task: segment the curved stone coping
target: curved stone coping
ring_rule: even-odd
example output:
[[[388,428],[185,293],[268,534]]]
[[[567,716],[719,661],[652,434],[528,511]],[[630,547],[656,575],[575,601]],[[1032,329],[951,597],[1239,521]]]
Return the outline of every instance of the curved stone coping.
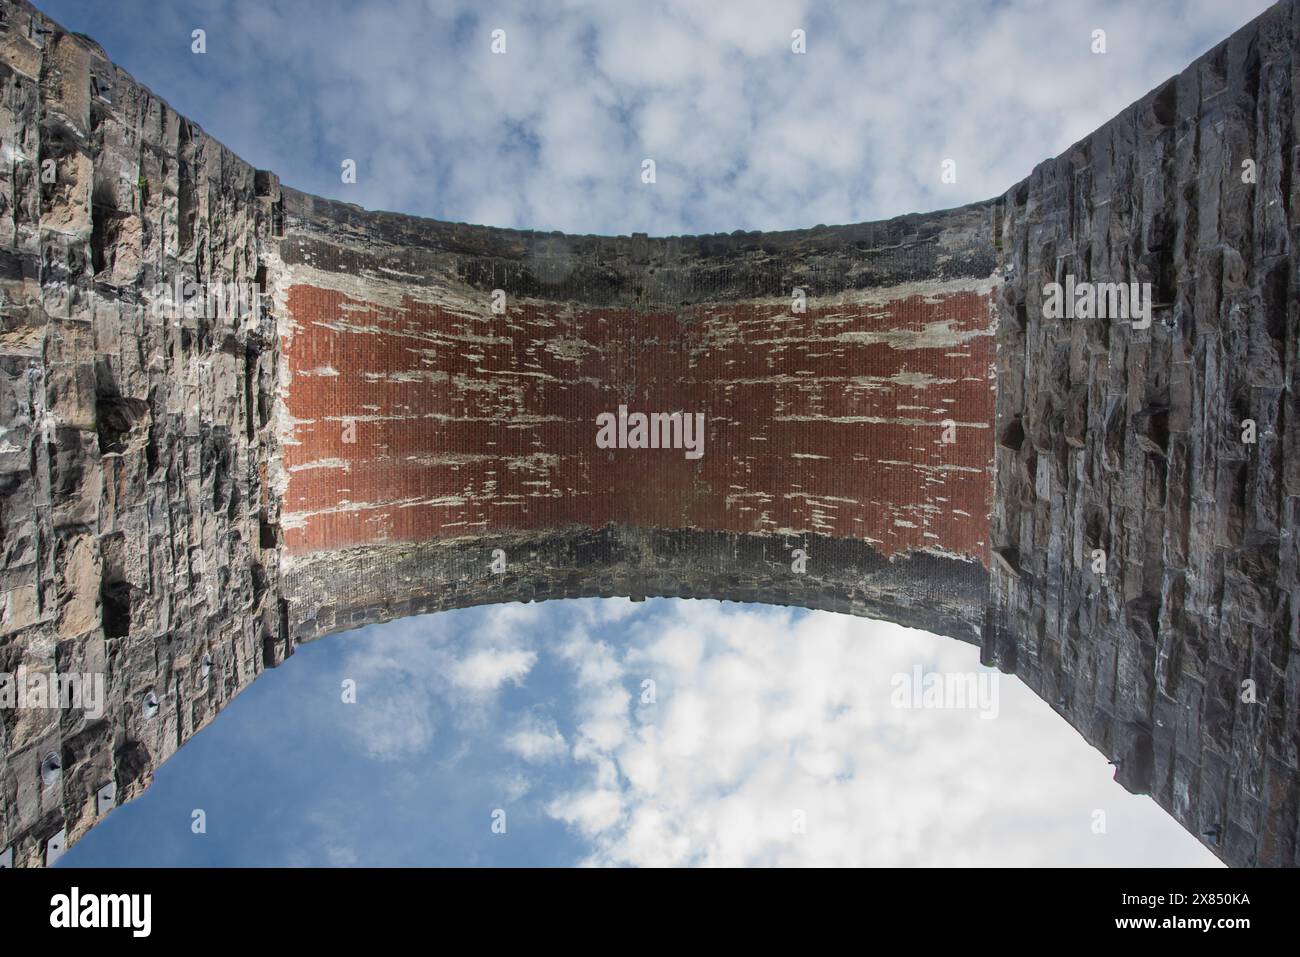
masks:
[[[978,644],[986,602],[988,573],[980,564],[919,551],[888,560],[865,542],[814,535],[773,536],[694,530],[649,530],[613,524],[596,529],[571,528],[538,535],[502,535],[420,543],[385,543],[294,558],[284,566],[284,592],[295,642],[407,616],[491,603],[583,597],[664,597],[701,598],[805,607],[876,618]],[[806,573],[793,572],[794,549],[803,549],[807,557]],[[491,571],[496,548],[505,552],[506,572],[497,575]]]

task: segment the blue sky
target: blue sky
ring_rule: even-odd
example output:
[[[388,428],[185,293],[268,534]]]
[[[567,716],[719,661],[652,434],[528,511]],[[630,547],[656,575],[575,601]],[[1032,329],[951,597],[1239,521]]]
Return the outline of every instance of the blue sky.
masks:
[[[820,613],[703,602],[598,600],[476,609],[373,627],[313,643],[258,681],[164,767],[145,796],[116,810],[64,858],[63,864],[1214,864],[1212,857],[1153,804],[1117,787],[1103,758],[1014,680],[999,682],[999,714],[890,707],[890,678],[917,665],[956,673],[980,671],[975,648],[891,626]],[[999,194],[1268,6],[1260,0],[1121,3],[553,3],[544,14],[531,3],[342,2],[46,0],[43,11],[101,42],[116,62],[247,160],[297,188],[363,205],[452,220],[573,232],[674,234],[851,222],[958,205]],[[339,700],[344,678],[358,681],[357,703]],[[806,31],[807,54],[791,53],[791,30]],[[191,31],[205,29],[207,54],[191,53]],[[342,160],[357,161],[357,183],[340,182]],[[506,30],[507,53],[491,54],[492,30]],[[639,179],[643,158],[657,161],[657,183]],[[1090,52],[1095,29],[1106,30],[1107,53]],[[940,182],[943,160],[956,161],[957,182]],[[191,833],[193,810],[206,812],[206,834]],[[506,834],[493,834],[491,813],[506,811]],[[656,703],[640,703],[645,679],[655,680]]]

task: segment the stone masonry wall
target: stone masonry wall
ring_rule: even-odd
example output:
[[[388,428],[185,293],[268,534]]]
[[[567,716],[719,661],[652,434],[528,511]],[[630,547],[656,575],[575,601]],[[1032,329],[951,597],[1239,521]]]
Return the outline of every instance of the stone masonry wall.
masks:
[[[66,32],[24,4],[0,5],[0,667],[14,695],[20,673],[101,674],[105,679],[103,708],[0,708],[0,865],[36,865],[52,861],[115,805],[148,786],[154,770],[263,669],[264,645],[280,635],[276,512],[262,480],[275,447],[272,413],[278,347],[272,316],[259,323],[159,318],[150,307],[153,286],[183,277],[204,282],[255,282],[267,204],[258,194],[275,186],[115,67],[94,42]]]
[[[1300,632],[1297,628],[1300,480],[1300,407],[1297,403],[1300,325],[1296,248],[1300,237],[1300,149],[1296,137],[1300,87],[1300,3],[1282,2],[1006,194],[1001,242],[1007,268],[999,335],[994,548],[986,658],[1019,676],[1116,764],[1119,782],[1154,799],[1229,864],[1299,864]],[[1043,286],[1075,280],[1151,283],[1156,307],[1148,330],[1119,320],[1044,319]],[[1243,442],[1245,419],[1255,422],[1257,439]],[[1105,554],[1105,572],[1094,571],[1094,549]]]

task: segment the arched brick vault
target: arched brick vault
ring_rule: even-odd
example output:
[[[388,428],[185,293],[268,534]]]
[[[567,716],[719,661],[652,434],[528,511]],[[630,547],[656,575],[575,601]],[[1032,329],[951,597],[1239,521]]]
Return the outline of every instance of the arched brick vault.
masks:
[[[480,602],[580,595],[674,595],[782,602],[876,615],[978,642],[987,588],[992,448],[995,260],[990,204],[885,223],[781,233],[665,239],[549,236],[376,215],[286,190],[275,299],[282,330],[281,524],[291,635],[297,641],[375,619]],[[705,441],[698,459],[676,449],[600,449],[596,445],[597,416],[620,408],[703,415]],[[504,574],[490,570],[497,547],[506,554]],[[808,557],[806,571],[794,572],[796,548]],[[493,314],[493,290],[504,292],[504,310]],[[794,289],[808,294],[803,312],[794,308]]]
[[[0,186],[0,401],[6,429],[0,455],[0,672],[105,673],[105,713],[0,709],[0,861],[39,865],[149,783],[153,770],[266,667],[280,663],[300,640],[402,615],[487,602],[583,595],[674,595],[788,603],[880,617],[978,643],[984,661],[1016,674],[1117,765],[1118,781],[1153,798],[1230,864],[1297,864],[1300,660],[1296,613],[1298,276],[1300,3],[1282,2],[1000,198],[957,210],[794,232],[675,238],[565,236],[450,224],[380,213],[297,193],[240,160],[110,63],[100,48],[16,2],[0,26],[0,141],[11,160]],[[1157,304],[1151,328],[1044,318],[1042,284],[1066,278],[1151,282]],[[618,409],[704,413],[705,453],[596,448],[595,416]],[[179,277],[260,285],[261,318],[159,320],[150,309],[156,285]],[[1257,443],[1239,441],[1244,418],[1258,423]],[[794,287],[808,291],[807,312],[790,309]],[[1094,548],[1107,551],[1107,573],[1092,573]],[[1241,181],[1241,160],[1255,161],[1255,183]],[[38,176],[45,159],[55,160],[56,183]]]

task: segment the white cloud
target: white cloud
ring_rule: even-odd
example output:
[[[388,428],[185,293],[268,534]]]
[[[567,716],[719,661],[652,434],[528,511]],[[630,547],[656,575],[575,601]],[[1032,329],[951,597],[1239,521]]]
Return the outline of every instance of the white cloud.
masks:
[[[452,681],[459,687],[476,692],[493,692],[506,682],[519,683],[537,661],[535,653],[519,650],[502,651],[491,649],[485,649],[471,654],[454,665],[451,674]]]
[[[572,753],[588,767],[588,778],[549,803],[548,812],[593,842],[588,863],[652,865],[1045,865],[1065,863],[1213,863],[1211,856],[1149,799],[1130,795],[1109,779],[1105,761],[1053,712],[1014,679],[1000,675],[999,715],[986,721],[974,710],[909,710],[890,706],[891,677],[920,663],[926,671],[979,672],[974,647],[881,623],[816,612],[799,618],[785,610],[727,606],[710,602],[677,602],[663,619],[632,627],[618,651],[578,630],[567,638],[562,654],[575,667],[579,740]],[[628,691],[648,675],[657,681],[657,702],[634,708]],[[1094,810],[1106,812],[1107,833],[1093,833]]]
[[[548,807],[548,812],[555,818],[575,827],[588,837],[597,837],[615,826],[619,821],[623,812],[622,794],[612,789],[592,789],[555,800]]]
[[[533,782],[523,774],[516,772],[501,776],[497,782],[497,786],[500,790],[502,802],[507,805],[520,800],[531,790]]]
[[[537,654],[526,645],[527,626],[535,618],[525,605],[503,605],[461,614],[458,623],[467,622],[473,613],[475,628],[466,636],[459,636],[447,620],[423,616],[382,625],[382,640],[360,644],[347,657],[340,677],[355,682],[356,703],[342,702],[341,688],[327,689],[327,712],[343,724],[362,753],[379,760],[398,761],[428,752],[436,733],[449,721],[457,733],[480,733],[490,719],[491,696],[507,684],[519,685],[537,661]]]
[[[567,753],[567,746],[553,719],[543,719],[531,716],[523,721],[505,740],[505,748],[531,763],[540,764],[559,759]]]
[[[345,703],[341,687],[326,689],[328,711],[344,725],[361,751],[377,760],[394,761],[424,752],[429,746],[442,719],[436,676],[447,666],[451,653],[418,618],[393,628],[382,645],[355,651],[349,656],[342,670],[343,679],[355,683],[355,703]]]

